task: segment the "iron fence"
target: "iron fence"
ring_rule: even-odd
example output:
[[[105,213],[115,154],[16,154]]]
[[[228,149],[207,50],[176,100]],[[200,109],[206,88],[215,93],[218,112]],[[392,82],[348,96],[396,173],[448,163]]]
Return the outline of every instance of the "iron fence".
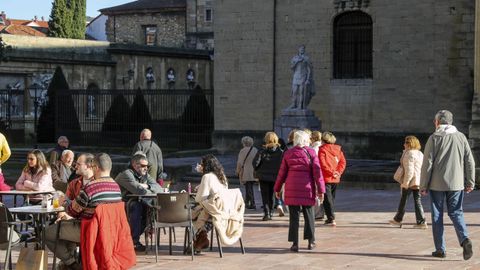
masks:
[[[105,146],[117,146],[132,147],[138,140],[140,131],[145,128],[151,129],[154,137],[161,147],[177,149],[198,149],[211,147],[211,135],[213,131],[213,90],[205,90],[197,88],[192,90],[120,90],[114,89],[102,90],[98,89],[90,90],[63,90],[57,91],[53,103],[55,107],[55,136],[64,135],[68,137],[73,144],[92,146],[98,145]]]
[[[14,142],[22,142],[24,138],[23,134],[26,126],[25,116],[30,113],[24,109],[25,104],[24,91],[15,89],[0,89],[0,131],[6,135],[10,138],[15,138]]]

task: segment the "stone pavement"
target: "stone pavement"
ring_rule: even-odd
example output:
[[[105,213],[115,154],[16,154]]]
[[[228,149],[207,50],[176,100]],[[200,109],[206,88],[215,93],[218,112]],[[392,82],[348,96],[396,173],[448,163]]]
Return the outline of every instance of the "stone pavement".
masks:
[[[300,253],[293,253],[289,251],[290,244],[287,240],[288,224],[288,217],[274,216],[273,221],[261,222],[260,193],[256,191],[257,211],[247,210],[245,217],[245,227],[243,239],[247,254],[242,255],[238,245],[224,248],[224,258],[221,259],[215,247],[213,252],[206,251],[196,257],[192,263],[189,256],[182,255],[183,233],[182,229],[177,228],[177,241],[174,245],[174,252],[172,256],[168,255],[168,236],[162,234],[159,261],[155,263],[154,251],[148,254],[138,253],[136,269],[305,269],[465,269],[480,269],[480,214],[480,191],[475,191],[465,197],[465,208],[467,224],[474,247],[474,257],[468,261],[462,260],[462,250],[457,241],[453,227],[447,215],[445,215],[446,226],[445,233],[447,244],[447,259],[434,258],[429,255],[434,250],[430,227],[426,230],[413,229],[414,219],[412,198],[408,205],[403,229],[390,226],[387,221],[393,217],[400,195],[398,190],[366,190],[349,188],[338,190],[337,201],[337,228],[324,226],[317,220],[316,233],[317,248],[312,251],[306,250],[307,241],[300,242]],[[429,198],[425,196],[423,204],[427,213],[427,220],[430,226]],[[20,248],[16,246],[13,256],[15,262]],[[1,251],[0,256],[3,260],[5,252]]]

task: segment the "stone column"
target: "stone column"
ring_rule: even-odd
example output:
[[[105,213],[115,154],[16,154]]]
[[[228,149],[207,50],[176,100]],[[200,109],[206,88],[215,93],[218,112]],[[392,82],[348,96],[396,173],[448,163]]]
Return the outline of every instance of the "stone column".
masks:
[[[470,144],[474,153],[476,164],[476,172],[477,180],[480,175],[480,0],[476,0],[475,7],[475,44],[474,51],[475,49],[474,59],[474,91],[472,103],[472,118],[469,131]]]

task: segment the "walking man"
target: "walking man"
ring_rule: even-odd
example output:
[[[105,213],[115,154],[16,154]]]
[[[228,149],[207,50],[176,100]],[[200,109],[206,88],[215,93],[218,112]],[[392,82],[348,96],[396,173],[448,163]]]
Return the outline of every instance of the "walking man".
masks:
[[[146,156],[148,161],[149,168],[148,169],[148,173],[152,178],[152,179],[156,180],[160,179],[163,172],[163,159],[162,152],[160,148],[152,139],[152,132],[148,129],[143,129],[140,135],[140,141],[135,145],[131,155],[135,155],[139,151],[143,152]]]
[[[425,147],[423,165],[422,164],[420,189],[422,195],[430,194],[431,203],[432,227],[435,250],[431,255],[435,257],[446,258],[446,252],[443,219],[443,211],[444,201],[446,201],[448,215],[452,221],[460,244],[463,248],[463,257],[465,261],[469,259],[473,256],[472,246],[472,242],[468,237],[468,233],[464,219],[463,208],[463,202],[464,194],[472,191],[474,187],[475,171],[475,162],[469,145],[465,135],[460,132],[452,125],[453,119],[453,115],[450,111],[444,110],[440,110],[435,116],[434,122],[436,130],[429,138]]]

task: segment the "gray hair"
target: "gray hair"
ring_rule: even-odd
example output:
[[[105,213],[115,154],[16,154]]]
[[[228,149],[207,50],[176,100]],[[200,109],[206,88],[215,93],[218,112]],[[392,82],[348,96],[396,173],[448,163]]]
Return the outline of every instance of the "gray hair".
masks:
[[[59,143],[63,141],[69,142],[68,138],[65,136],[61,136],[57,139],[57,143]]]
[[[439,123],[440,124],[446,124],[451,125],[453,122],[453,115],[450,111],[446,110],[441,110],[437,112],[435,116],[435,121],[436,119]]]
[[[302,130],[299,130],[294,133],[293,145],[296,146],[301,146],[299,147],[308,146],[310,143],[310,135],[306,132]]]
[[[96,154],[94,160],[99,169],[104,172],[111,171],[112,167],[112,161],[109,155],[105,153],[98,153],[100,154]]]
[[[70,150],[67,149],[63,151],[61,155],[61,157],[63,157],[67,155],[68,154],[72,154],[70,155],[74,156],[74,152]]]
[[[253,144],[253,138],[252,138],[248,136],[244,136],[241,140],[242,145],[245,147],[251,147]]]
[[[132,156],[131,161],[132,164],[136,164],[143,160],[148,161],[148,160],[145,154],[141,153],[137,153],[139,152],[136,153]]]

